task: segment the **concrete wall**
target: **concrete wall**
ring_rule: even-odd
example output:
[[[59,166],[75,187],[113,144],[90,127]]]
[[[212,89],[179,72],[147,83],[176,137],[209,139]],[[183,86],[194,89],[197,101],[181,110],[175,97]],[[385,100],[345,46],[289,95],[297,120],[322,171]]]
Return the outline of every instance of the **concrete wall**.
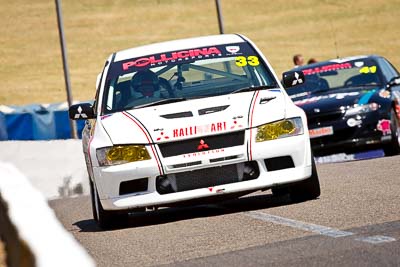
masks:
[[[37,141],[0,141],[0,161],[11,163],[28,178],[33,185],[48,199],[85,194],[89,194],[88,178],[82,149],[81,140],[67,139],[69,140]]]
[[[47,204],[47,199],[35,188],[31,184],[27,178],[15,168],[12,164],[0,162],[0,238],[5,245],[6,257],[7,266],[38,266],[42,267],[65,266],[86,266],[90,267],[95,266],[94,261],[72,235],[65,230],[62,225],[57,219],[53,211]]]

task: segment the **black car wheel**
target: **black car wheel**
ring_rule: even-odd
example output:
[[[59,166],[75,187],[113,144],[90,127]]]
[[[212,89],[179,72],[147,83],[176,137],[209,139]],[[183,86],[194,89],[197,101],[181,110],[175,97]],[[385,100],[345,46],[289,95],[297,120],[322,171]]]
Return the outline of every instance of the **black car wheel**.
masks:
[[[318,175],[314,158],[312,155],[312,172],[311,176],[307,179],[305,180],[289,186],[289,191],[290,197],[293,202],[300,202],[308,200],[314,199],[320,196],[320,187]]]
[[[94,194],[94,190],[93,183],[89,177],[90,194],[91,199],[92,213],[93,217],[96,222],[98,221],[97,213],[96,212],[96,207]]]
[[[384,149],[385,156],[391,156],[400,154],[400,129],[399,120],[396,113],[394,109],[392,109],[391,112],[391,126],[390,124],[391,130],[391,142],[383,146],[383,151]]]

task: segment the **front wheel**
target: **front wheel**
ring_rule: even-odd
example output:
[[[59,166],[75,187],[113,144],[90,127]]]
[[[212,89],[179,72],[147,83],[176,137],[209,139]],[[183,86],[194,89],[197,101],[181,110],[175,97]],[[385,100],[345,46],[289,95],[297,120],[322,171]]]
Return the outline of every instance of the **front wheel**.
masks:
[[[398,155],[400,152],[400,127],[399,120],[396,113],[394,109],[392,109],[391,112],[391,121],[390,125],[391,133],[391,142],[383,146],[383,151],[384,149],[385,156],[391,156]]]
[[[307,179],[297,183],[289,186],[289,192],[291,200],[295,202],[300,202],[314,199],[320,196],[320,187],[318,175],[314,158],[312,155],[312,171],[311,176]]]

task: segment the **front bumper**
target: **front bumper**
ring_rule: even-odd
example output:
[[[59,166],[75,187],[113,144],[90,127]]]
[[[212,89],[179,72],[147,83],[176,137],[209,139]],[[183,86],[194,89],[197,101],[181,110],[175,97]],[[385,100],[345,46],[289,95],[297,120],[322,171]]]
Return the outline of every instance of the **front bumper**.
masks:
[[[251,161],[258,163],[259,174],[256,179],[225,184],[166,194],[160,194],[156,187],[156,180],[160,173],[158,167],[154,166],[153,161],[144,161],[108,167],[93,167],[94,178],[103,208],[107,210],[120,210],[144,207],[167,206],[191,200],[211,197],[219,195],[253,191],[270,188],[278,185],[297,182],[306,179],[311,176],[311,155],[310,144],[307,134],[252,144],[251,153],[247,143],[241,146],[226,148],[221,152],[213,152],[194,154],[189,157],[177,156],[165,158],[161,158],[163,173],[168,174],[185,172],[189,173],[192,170],[203,170],[207,172],[207,168],[236,164]],[[146,190],[129,194],[120,195],[120,186],[123,181],[147,178],[148,184]],[[265,160],[280,157],[291,157],[294,166],[272,171],[268,169]],[[223,161],[212,161],[217,157],[227,159]],[[190,162],[197,162],[199,165],[191,165]],[[157,146],[155,147],[159,153]]]
[[[378,111],[347,117],[342,116],[334,120],[323,120],[321,116],[321,120],[313,119],[309,119],[308,125],[310,129],[314,129],[326,127],[333,127],[333,135],[327,135],[314,138],[311,138],[311,143],[312,149],[315,155],[322,155],[345,152],[352,153],[377,148],[381,148],[383,144],[389,143],[391,139],[390,131],[385,133],[378,129],[379,122],[383,120],[390,120],[389,115]],[[351,120],[353,126],[349,126],[348,120]]]

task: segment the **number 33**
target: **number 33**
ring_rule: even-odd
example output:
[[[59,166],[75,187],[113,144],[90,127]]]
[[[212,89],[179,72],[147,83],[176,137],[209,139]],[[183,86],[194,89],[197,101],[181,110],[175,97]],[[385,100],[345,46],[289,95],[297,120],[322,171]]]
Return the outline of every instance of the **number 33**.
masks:
[[[248,56],[247,58],[243,56],[239,56],[237,57],[236,58],[236,65],[240,67],[243,67],[247,65],[253,66],[257,66],[259,65],[259,61],[258,57],[254,56]]]

